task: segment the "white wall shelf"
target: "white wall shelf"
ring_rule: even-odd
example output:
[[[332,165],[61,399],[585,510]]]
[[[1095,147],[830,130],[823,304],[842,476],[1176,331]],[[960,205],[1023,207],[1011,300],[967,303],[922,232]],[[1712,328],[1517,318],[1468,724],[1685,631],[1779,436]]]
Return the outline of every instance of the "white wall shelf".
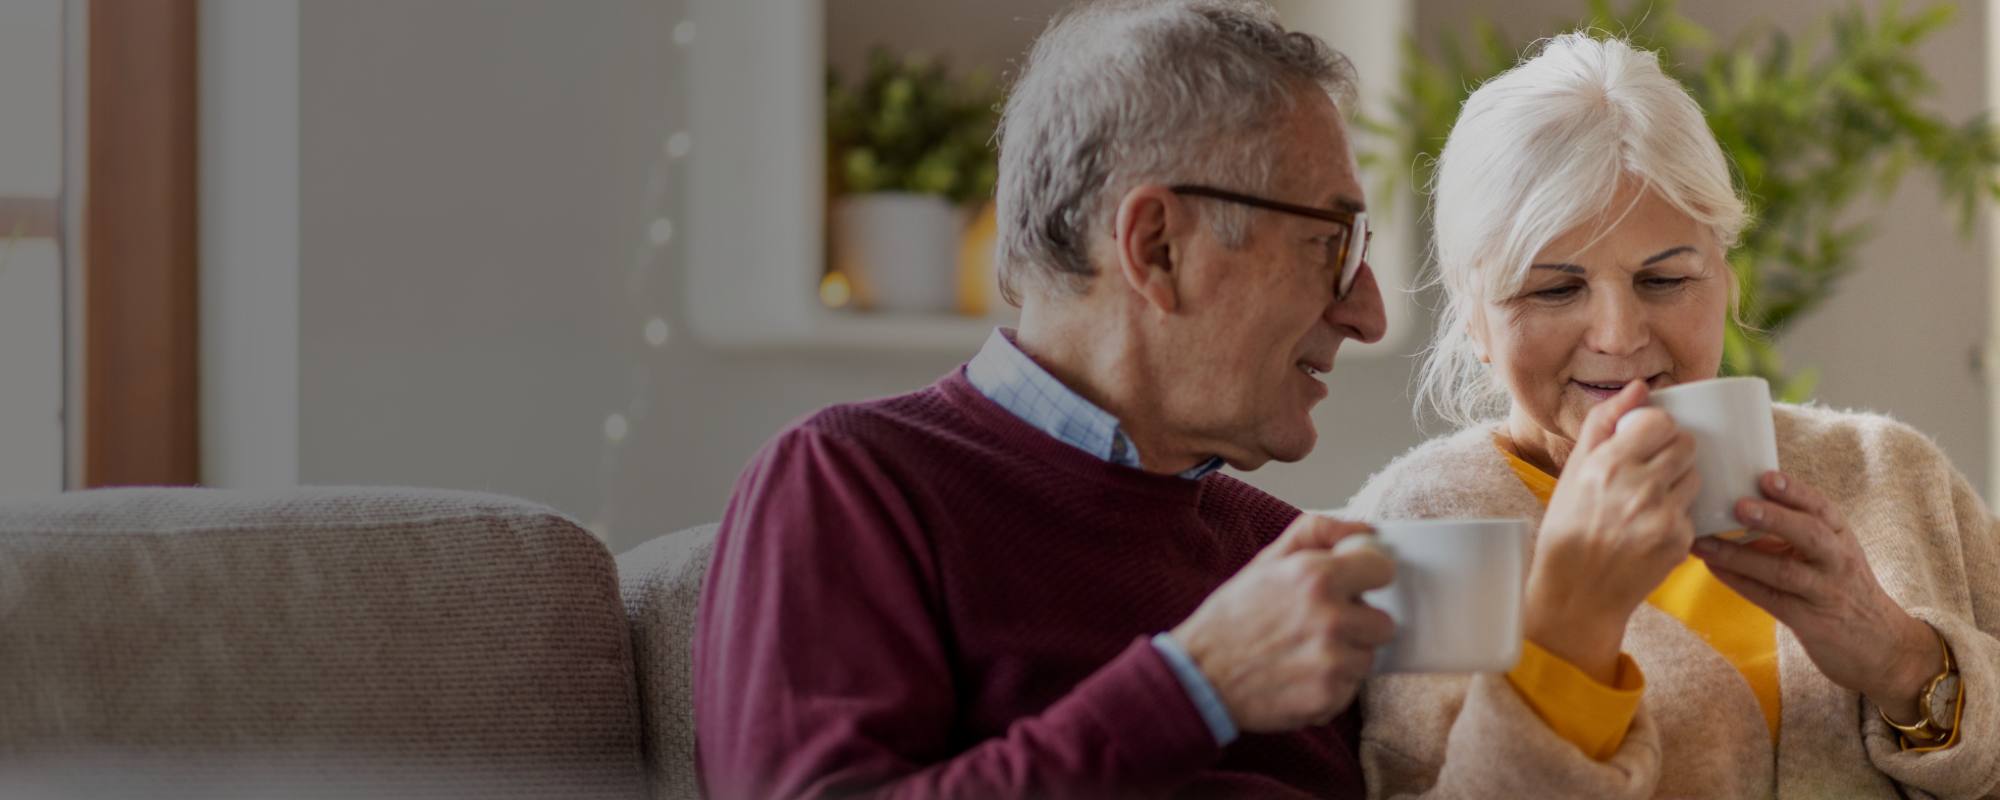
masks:
[[[824,134],[825,14],[822,0],[689,0],[697,37],[690,46],[690,148],[684,160],[689,176],[686,217],[687,315],[696,339],[710,346],[730,350],[823,350],[973,352],[996,321],[964,317],[856,313],[824,309],[817,296],[825,258]],[[1362,64],[1364,75],[1393,76],[1394,47],[1366,45],[1370,37],[1396,43],[1408,12],[1406,0],[1398,0],[1375,12],[1338,13],[1307,2],[1286,13],[1298,27],[1327,34],[1359,61],[1387,62]],[[1405,292],[1416,252],[1406,236],[1377,236],[1372,260],[1389,306],[1390,332],[1383,343],[1352,350],[1363,357],[1407,354],[1410,334],[1424,326],[1420,314]],[[1403,198],[1376,198],[1377,204],[1398,209],[1387,217],[1407,233],[1417,218]],[[1387,89],[1386,78],[1367,88]]]

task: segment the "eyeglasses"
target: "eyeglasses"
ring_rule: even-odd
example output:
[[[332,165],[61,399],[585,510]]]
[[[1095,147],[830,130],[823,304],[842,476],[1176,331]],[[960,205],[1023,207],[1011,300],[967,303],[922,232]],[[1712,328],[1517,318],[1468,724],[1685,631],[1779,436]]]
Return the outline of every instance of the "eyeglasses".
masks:
[[[1338,266],[1338,275],[1335,286],[1335,299],[1345,300],[1365,259],[1372,235],[1366,213],[1334,209],[1326,209],[1292,204],[1199,185],[1176,185],[1168,188],[1176,194],[1204,197],[1331,222],[1341,226],[1342,234],[1328,241],[1328,264]],[[1360,247],[1352,246],[1358,240]]]

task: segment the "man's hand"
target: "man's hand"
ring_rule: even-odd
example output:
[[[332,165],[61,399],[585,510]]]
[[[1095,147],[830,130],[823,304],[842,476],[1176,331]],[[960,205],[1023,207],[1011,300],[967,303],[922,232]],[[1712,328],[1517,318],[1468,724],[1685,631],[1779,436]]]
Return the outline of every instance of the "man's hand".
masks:
[[[1330,721],[1350,704],[1361,680],[1370,673],[1375,650],[1391,640],[1395,626],[1388,615],[1359,601],[1361,592],[1388,585],[1393,577],[1394,563],[1379,550],[1365,546],[1337,556],[1330,551],[1335,543],[1349,535],[1368,531],[1368,526],[1305,513],[1250,563],[1206,599],[1193,615],[1172,631],[1214,687],[1237,726],[1247,732],[1281,732]]]

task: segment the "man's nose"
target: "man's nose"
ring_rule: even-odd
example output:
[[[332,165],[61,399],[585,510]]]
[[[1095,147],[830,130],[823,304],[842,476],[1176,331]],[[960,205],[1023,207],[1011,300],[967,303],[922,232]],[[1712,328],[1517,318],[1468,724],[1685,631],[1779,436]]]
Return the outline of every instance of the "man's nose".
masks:
[[[1370,265],[1365,260],[1360,266],[1346,297],[1332,301],[1326,309],[1325,320],[1344,336],[1366,343],[1378,342],[1386,333],[1386,315],[1384,302]]]

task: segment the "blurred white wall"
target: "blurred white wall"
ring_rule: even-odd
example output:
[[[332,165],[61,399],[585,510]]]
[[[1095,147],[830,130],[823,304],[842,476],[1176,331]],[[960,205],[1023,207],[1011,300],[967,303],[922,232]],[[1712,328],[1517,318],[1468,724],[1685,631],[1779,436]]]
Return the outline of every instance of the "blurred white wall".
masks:
[[[1988,268],[1988,335],[1983,362],[1984,375],[1990,375],[2000,368],[2000,315],[1993,310],[2000,307],[2000,271],[2000,237],[1993,236],[1994,226],[2000,219],[2000,208],[1989,208],[1986,214],[1987,235],[1983,237]],[[1990,109],[2000,104],[2000,14],[1993,14],[1989,5],[1986,16],[1986,108]],[[1989,382],[1987,405],[1989,410],[1988,449],[1989,459],[2000,459],[2000,404],[1996,404]],[[1989,460],[1987,483],[1984,487],[1989,503],[2000,496],[2000,469],[1995,469]]]
[[[202,475],[207,483],[240,488],[282,487],[298,483],[299,337],[299,0],[208,0],[201,5],[201,230],[200,253],[201,359],[200,378]]]
[[[7,378],[0,382],[0,497],[33,497],[62,491],[65,479],[65,273],[73,274],[75,255],[65,255],[59,226],[28,221],[55,219],[66,188],[66,157],[86,138],[64,118],[68,98],[78,95],[75,78],[64,71],[79,62],[66,39],[66,14],[76,14],[63,0],[38,0],[0,5],[0,104],[7,112],[0,115],[0,195],[12,210],[0,222],[0,370]]]
[[[931,381],[970,354],[892,357],[868,351],[816,356],[746,355],[708,351],[685,329],[681,235],[653,245],[657,220],[679,221],[688,205],[684,160],[702,158],[698,140],[677,160],[662,145],[687,126],[684,54],[681,0],[435,0],[415,4],[297,0],[297,283],[292,298],[277,288],[268,303],[296,303],[296,480],[312,483],[416,484],[502,491],[550,503],[608,531],[613,550],[719,515],[737,473],[759,445],[788,421],[826,404],[911,390]],[[1967,363],[1986,330],[1986,277],[1979,249],[1959,243],[1921,185],[1905,194],[1846,291],[1788,340],[1792,359],[1825,368],[1824,394],[1832,403],[1888,408],[1938,436],[1976,482],[1986,477],[1984,388]],[[1266,467],[1248,478],[1303,506],[1338,505],[1376,468],[1423,437],[1409,417],[1409,359],[1342,357],[1320,410],[1321,448],[1304,463]],[[969,42],[957,51],[1001,64],[1038,30],[1053,1],[948,4],[928,0],[827,0],[830,57],[855,62],[878,24],[897,46]],[[1928,48],[1953,109],[1983,108],[1982,8],[1967,8],[1967,21]],[[1516,21],[1563,17],[1578,0],[1419,0],[1414,17],[1425,32],[1477,13]],[[1688,0],[1685,9],[1727,31],[1756,14],[1753,4]],[[655,316],[669,323],[665,347],[651,347],[642,331]],[[606,418],[616,412],[627,422],[621,442],[607,439]],[[217,411],[204,424],[238,425],[237,416]],[[757,235],[758,220],[744,219],[733,235]],[[1001,29],[1019,37],[1015,45],[994,44]]]
[[[312,483],[403,483],[494,490],[541,500],[609,530],[614,550],[719,515],[735,477],[757,446],[788,421],[820,405],[920,387],[952,366],[954,358],[721,356],[695,345],[684,327],[680,236],[653,248],[648,229],[697,200],[684,195],[685,162],[663,155],[663,143],[685,127],[684,53],[673,34],[686,12],[676,0],[604,0],[563,4],[529,0],[438,0],[417,5],[308,0],[301,16],[301,326],[300,479]],[[665,348],[649,347],[643,328],[656,315],[670,324]],[[615,447],[606,439],[606,419],[615,412],[627,419],[625,439]],[[758,220],[744,219],[738,235],[757,236]],[[684,158],[700,159],[703,145],[694,141]]]

